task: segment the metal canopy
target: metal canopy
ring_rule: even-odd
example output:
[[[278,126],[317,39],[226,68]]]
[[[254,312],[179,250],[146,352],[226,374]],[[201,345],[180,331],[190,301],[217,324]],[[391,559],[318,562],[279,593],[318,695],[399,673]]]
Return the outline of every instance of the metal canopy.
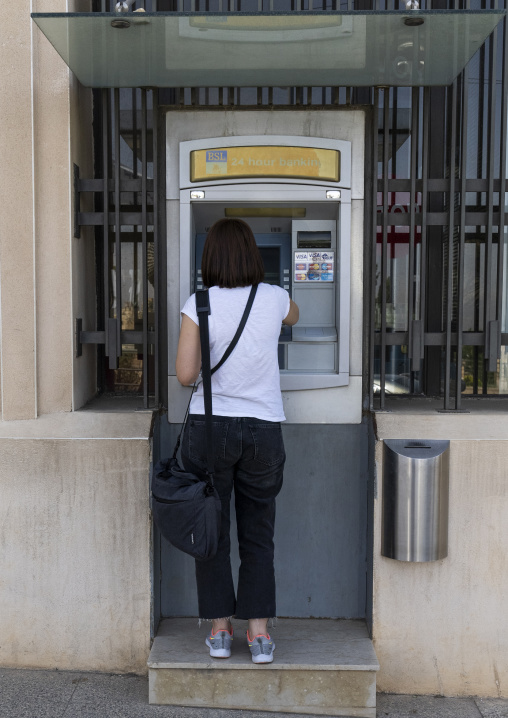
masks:
[[[33,19],[83,85],[91,87],[362,86],[447,86],[456,77],[505,15],[506,10],[427,10],[423,11],[381,11],[258,13],[81,13],[32,13]]]

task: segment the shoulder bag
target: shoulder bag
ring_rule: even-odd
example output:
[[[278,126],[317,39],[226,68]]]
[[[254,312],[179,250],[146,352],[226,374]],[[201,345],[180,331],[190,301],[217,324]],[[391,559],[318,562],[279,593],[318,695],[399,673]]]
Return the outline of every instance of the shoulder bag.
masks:
[[[171,458],[159,461],[154,468],[152,479],[152,497],[151,504],[154,520],[160,532],[172,545],[199,560],[208,560],[216,554],[220,530],[221,512],[221,502],[214,485],[214,462],[212,408],[211,375],[221,367],[233,351],[242,333],[252,306],[258,285],[253,285],[245,310],[235,336],[217,365],[211,370],[210,365],[208,318],[210,310],[208,289],[196,292],[196,306],[199,322],[202,359],[202,369],[207,455],[206,479],[181,469],[177,459],[177,454],[189,411],[190,402]]]

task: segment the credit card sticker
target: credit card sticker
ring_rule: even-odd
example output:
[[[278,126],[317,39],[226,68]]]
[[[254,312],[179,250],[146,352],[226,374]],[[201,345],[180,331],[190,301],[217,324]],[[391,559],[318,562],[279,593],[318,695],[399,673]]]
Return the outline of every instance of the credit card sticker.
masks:
[[[316,251],[302,252],[294,252],[294,272],[293,274],[295,282],[334,282],[334,252],[320,252]]]

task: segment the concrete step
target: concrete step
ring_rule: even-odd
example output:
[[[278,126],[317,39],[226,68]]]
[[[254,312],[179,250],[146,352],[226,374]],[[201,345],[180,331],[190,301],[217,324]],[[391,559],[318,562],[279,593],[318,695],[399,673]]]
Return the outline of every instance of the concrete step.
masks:
[[[317,619],[279,619],[277,626],[269,631],[276,646],[273,664],[257,665],[252,663],[245,636],[247,622],[234,620],[235,634],[231,659],[211,659],[204,641],[211,625],[204,622],[199,629],[195,618],[162,620],[148,660],[149,674],[149,702],[153,704],[267,711],[376,718],[376,671],[380,668],[364,621]]]

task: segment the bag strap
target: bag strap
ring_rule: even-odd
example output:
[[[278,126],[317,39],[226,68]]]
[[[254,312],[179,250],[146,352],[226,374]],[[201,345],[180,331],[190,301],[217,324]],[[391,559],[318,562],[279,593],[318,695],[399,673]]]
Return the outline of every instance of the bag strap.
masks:
[[[184,418],[175,445],[172,457],[172,459],[176,461],[177,455],[181,442],[181,437],[187,421],[188,415],[190,410],[190,406],[194,392],[196,391],[197,385],[197,380],[192,387],[191,394],[187,406]]]
[[[206,471],[209,482],[213,485],[214,463],[213,440],[212,405],[211,378],[209,335],[208,317],[210,313],[210,309],[209,294],[208,290],[200,290],[196,292],[196,307],[199,323],[202,365],[201,370],[203,381],[203,392],[205,415],[206,449],[207,460],[206,463]]]
[[[229,357],[235,348],[242,333],[251,310],[258,287],[258,285],[253,285],[250,292],[246,306],[237,330],[231,342],[219,362],[211,370],[212,375],[220,368]]]

